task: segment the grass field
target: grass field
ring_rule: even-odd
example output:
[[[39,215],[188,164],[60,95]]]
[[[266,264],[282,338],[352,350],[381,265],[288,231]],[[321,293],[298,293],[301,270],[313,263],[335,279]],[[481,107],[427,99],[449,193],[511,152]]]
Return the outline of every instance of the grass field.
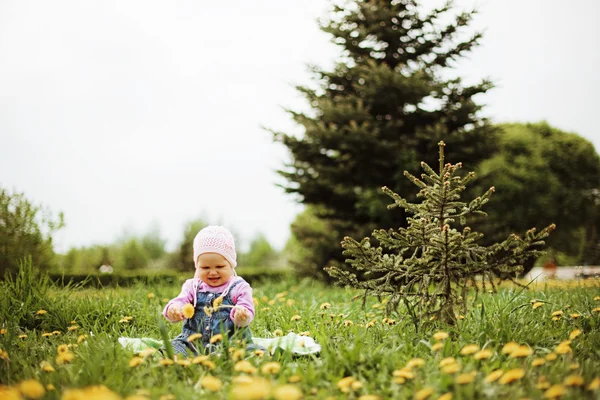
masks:
[[[119,345],[117,340],[120,336],[161,338],[161,311],[166,301],[178,293],[179,286],[139,286],[111,289],[55,288],[40,278],[24,273],[15,281],[2,283],[0,298],[0,398],[95,399],[301,399],[402,399],[543,398],[600,399],[600,282],[596,280],[550,283],[527,290],[505,287],[496,295],[482,294],[472,299],[470,312],[460,318],[456,327],[436,326],[417,332],[409,318],[401,314],[384,317],[383,304],[372,298],[363,310],[361,301],[352,301],[357,292],[310,281],[265,283],[254,289],[257,315],[252,325],[253,336],[270,338],[290,331],[309,335],[322,345],[321,354],[314,356],[296,356],[288,352],[243,355],[233,347],[220,355],[171,361],[158,353],[137,355]],[[175,337],[181,329],[181,324],[167,324],[168,336]]]

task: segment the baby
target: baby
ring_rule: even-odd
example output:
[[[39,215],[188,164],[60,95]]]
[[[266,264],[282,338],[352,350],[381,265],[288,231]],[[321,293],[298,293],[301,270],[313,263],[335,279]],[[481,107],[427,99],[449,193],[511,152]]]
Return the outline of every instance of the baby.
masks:
[[[184,283],[180,294],[165,306],[163,314],[169,322],[179,322],[185,319],[181,334],[171,341],[176,354],[187,355],[189,350],[194,355],[213,351],[212,338],[216,339],[218,334],[230,337],[234,335],[247,343],[251,343],[251,333],[248,327],[254,317],[254,306],[251,287],[247,282],[236,274],[236,250],[233,236],[226,228],[219,226],[208,226],[200,231],[196,236],[193,243],[193,254],[196,271],[195,276]],[[199,334],[194,336],[194,340],[188,341],[189,336]]]

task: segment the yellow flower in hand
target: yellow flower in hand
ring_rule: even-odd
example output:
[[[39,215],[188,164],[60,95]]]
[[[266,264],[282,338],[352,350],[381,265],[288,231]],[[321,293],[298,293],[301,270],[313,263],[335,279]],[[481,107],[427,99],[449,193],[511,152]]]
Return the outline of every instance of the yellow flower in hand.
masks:
[[[188,303],[183,306],[182,311],[184,318],[189,319],[193,317],[195,310],[193,305],[189,303]]]

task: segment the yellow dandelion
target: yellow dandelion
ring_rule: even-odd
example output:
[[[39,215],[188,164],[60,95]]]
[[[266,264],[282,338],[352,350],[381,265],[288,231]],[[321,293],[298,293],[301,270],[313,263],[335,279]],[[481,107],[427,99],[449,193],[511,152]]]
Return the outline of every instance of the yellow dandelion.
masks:
[[[443,343],[438,342],[438,343],[433,344],[431,347],[432,351],[438,351],[444,347]]]
[[[471,373],[465,373],[458,375],[456,378],[456,383],[459,384],[465,384],[472,383],[475,379],[476,375]]]
[[[68,352],[69,350],[69,346],[66,344],[62,344],[57,347],[57,353],[61,353]]]
[[[484,380],[485,382],[489,383],[493,382],[497,380],[502,376],[504,372],[502,369],[498,369],[488,374]]]
[[[553,399],[562,396],[566,393],[566,390],[564,386],[559,384],[557,384],[550,387],[550,388],[545,391],[543,397],[546,398]]]
[[[174,400],[177,398],[173,395],[171,394],[167,394],[165,395],[161,395],[159,398],[159,400]]]
[[[550,382],[549,382],[545,380],[541,380],[536,384],[536,388],[539,390],[547,390],[551,386]]]
[[[560,319],[560,317],[558,316],[553,316],[552,319],[552,321],[559,321]]]
[[[147,298],[150,299],[155,298],[155,294],[151,292],[147,294]]]
[[[443,367],[439,370],[444,374],[454,374],[460,371],[461,369],[460,365],[455,363],[456,364],[450,364]]]
[[[144,359],[141,357],[134,357],[130,359],[128,365],[132,368],[136,367],[142,364]]]
[[[0,350],[0,359],[7,361],[9,358],[8,354],[5,350],[1,349]]]
[[[287,381],[290,383],[296,383],[302,380],[300,375],[291,375],[288,379]]]
[[[223,340],[223,335],[221,334],[216,334],[209,339],[209,343],[213,344],[215,343]]]
[[[513,369],[509,370],[500,377],[499,382],[499,383],[504,384],[508,384],[513,382],[517,380],[519,380],[525,376],[525,370],[521,368],[515,368],[517,369]]]
[[[488,349],[484,349],[477,352],[473,355],[473,358],[477,360],[489,359],[490,358],[494,355],[494,352],[492,350]]]
[[[0,397],[1,399],[12,400],[22,400],[23,398],[21,394],[17,388],[15,387],[11,387],[0,385]]]
[[[53,366],[48,362],[46,361],[42,361],[40,364],[40,368],[45,372],[55,372],[55,370]]]
[[[512,351],[509,355],[510,358],[520,358],[527,357],[533,354],[533,353],[532,349],[527,346],[523,345],[520,345]]]
[[[594,299],[596,301],[600,301],[600,296],[595,296]]]
[[[270,374],[274,375],[279,373],[281,369],[281,366],[279,362],[266,362],[261,368],[261,372],[264,374]]]
[[[450,335],[446,332],[441,331],[437,332],[433,335],[433,337],[434,339],[438,341],[444,340],[448,338],[449,336]]]
[[[304,332],[299,332],[299,335],[302,336],[310,336],[310,331],[302,331]]]
[[[185,367],[190,366],[191,364],[191,360],[187,358],[182,358],[184,359],[176,359],[175,362],[179,365]]]
[[[47,311],[43,309],[38,310],[35,314],[38,315],[42,315],[47,314]]]
[[[557,354],[553,352],[546,354],[545,359],[548,361],[553,361],[557,359]]]
[[[542,302],[536,302],[532,304],[532,309],[534,309],[534,310],[544,305],[544,303]]]
[[[198,339],[202,338],[202,334],[200,333],[195,333],[189,336],[188,336],[187,340],[188,342],[192,342]]]
[[[595,307],[597,308],[592,309],[592,313],[600,313],[600,307]]]
[[[45,332],[44,334],[43,332],[41,336],[44,337],[49,337],[53,335],[53,334],[49,332]]]
[[[569,340],[572,340],[576,338],[582,334],[582,331],[580,329],[576,329],[572,331],[569,336]]]
[[[182,313],[184,318],[188,319],[192,318],[195,312],[194,306],[190,303],[186,303],[182,308]]]
[[[537,358],[533,360],[531,364],[532,367],[537,367],[542,365],[545,364],[546,360],[542,358]]]
[[[263,378],[258,377],[254,377],[245,382],[235,382],[232,387],[230,393],[230,398],[233,400],[255,400],[262,399],[268,396],[271,391],[271,385],[269,381]]]
[[[197,356],[192,359],[192,364],[200,364],[205,361],[209,359],[209,356],[207,355],[199,355],[201,356]]]
[[[363,386],[362,382],[356,380],[352,382],[350,387],[351,387],[352,390],[356,391],[363,388]]]
[[[402,377],[393,377],[392,380],[393,383],[400,385],[404,384],[406,381],[406,379]]]
[[[587,389],[587,390],[594,391],[600,388],[600,378],[596,377],[588,384]]]
[[[367,395],[362,395],[358,397],[358,400],[381,400],[381,397],[376,395],[375,395],[365,394]]]
[[[29,379],[20,382],[17,386],[20,392],[26,397],[33,399],[39,399],[45,395],[46,391],[43,385],[38,381],[34,379]]]
[[[564,313],[562,310],[556,310],[558,311],[554,311],[552,314],[553,317],[559,317],[565,314]]]
[[[456,359],[452,357],[449,357],[442,359],[439,364],[440,367],[443,367],[448,365],[455,364],[456,363]]]
[[[297,321],[301,319],[301,316],[299,315],[295,315],[291,317],[291,321]]]
[[[250,362],[246,360],[244,360],[237,362],[234,366],[234,371],[238,372],[242,372],[250,374],[254,374],[257,370]]]
[[[216,365],[213,361],[209,360],[205,360],[200,363],[200,364],[205,367],[211,370],[212,370],[216,369]]]
[[[571,370],[575,370],[579,368],[581,366],[577,363],[573,363],[569,365],[569,369]]]
[[[291,299],[289,299],[286,301],[286,305],[289,307],[293,306],[295,304],[295,300]]]
[[[413,379],[414,379],[414,374],[410,369],[406,368],[403,369],[395,370],[392,372],[392,376],[395,377],[399,377],[410,380]]]
[[[418,368],[423,366],[424,364],[425,366],[425,360],[421,358],[414,358],[410,360],[409,360],[406,366],[408,368]]]
[[[76,325],[71,325],[73,326],[69,326],[67,329],[67,330],[72,332],[73,331],[77,330],[79,327]]]
[[[319,308],[320,308],[321,310],[328,309],[332,306],[330,305],[332,304],[325,302],[321,304]]]
[[[517,343],[512,341],[507,343],[506,343],[501,350],[501,353],[504,354],[508,354],[512,353],[515,349],[519,348],[521,346]]]
[[[584,379],[582,376],[574,374],[575,375],[570,375],[566,377],[565,378],[563,382],[565,386],[583,386],[584,384]]]
[[[159,365],[163,366],[167,366],[175,364],[174,363],[174,361],[168,358],[164,358],[160,360],[159,361]]]
[[[23,339],[27,338],[29,336],[26,334],[22,334],[18,336],[18,338]]]
[[[465,346],[460,350],[460,354],[463,355],[471,355],[479,351],[480,349],[480,347],[476,344],[470,344]]]
[[[414,398],[414,400],[424,400],[430,397],[435,391],[433,388],[429,387],[424,387],[426,388],[421,389],[415,393]]]
[[[138,354],[139,356],[145,358],[157,352],[157,350],[153,348],[142,349]]]
[[[223,385],[222,381],[218,378],[210,375],[205,375],[207,376],[202,377],[199,381],[200,386],[212,392],[217,392],[221,389]]]
[[[1,328],[0,330],[0,334],[2,335],[6,335],[7,334],[7,330],[5,328]]]
[[[570,317],[573,319],[579,319],[581,316],[581,314],[577,313],[574,313],[570,314]]]
[[[352,383],[356,381],[356,380],[353,376],[349,376],[343,378],[338,381],[336,385],[342,392],[346,393],[350,392],[352,384]]]
[[[258,350],[254,350],[253,354],[259,357],[263,357],[265,353],[263,350],[257,349]],[[301,341],[300,340],[300,345],[301,347],[305,346],[302,344],[305,342]]]
[[[283,336],[283,331],[281,329],[277,329],[272,333],[275,334],[273,335],[278,337]]]
[[[570,341],[566,341],[561,343],[555,348],[554,352],[558,354],[565,354],[572,353],[572,349],[570,346]]]
[[[49,391],[54,391],[55,389],[54,385],[52,384],[47,384],[46,386],[46,390]]]
[[[344,322],[344,326],[348,327],[354,325],[353,321],[349,320],[345,320]]]
[[[452,400],[453,396],[454,395],[450,392],[443,394],[436,399],[438,400]]]
[[[77,341],[78,345],[79,344],[86,340],[87,339],[87,335],[83,334],[84,335],[79,335]]]
[[[73,360],[74,356],[74,354],[70,352],[62,352],[64,353],[59,353],[56,358],[55,361],[57,365],[63,365],[69,363]]]

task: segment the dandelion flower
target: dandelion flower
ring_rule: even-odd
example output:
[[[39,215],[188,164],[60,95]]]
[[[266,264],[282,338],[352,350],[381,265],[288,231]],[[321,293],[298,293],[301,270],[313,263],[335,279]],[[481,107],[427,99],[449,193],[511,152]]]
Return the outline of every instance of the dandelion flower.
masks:
[[[182,308],[182,313],[184,317],[184,318],[188,319],[192,318],[195,312],[194,306],[190,303],[186,303]]]
[[[197,356],[192,359],[192,364],[199,364],[209,359],[209,356],[205,355],[199,355],[201,356]]]
[[[581,316],[581,314],[577,313],[574,313],[570,314],[570,317],[573,319],[579,319]]]
[[[46,390],[49,391],[54,391],[55,389],[54,385],[52,384],[47,384],[46,386]]]
[[[439,396],[437,400],[452,400],[453,396],[454,395],[450,392],[444,394],[440,396]]]
[[[159,361],[159,365],[163,366],[167,366],[175,364],[174,363],[174,361],[168,358],[164,358],[160,360]]]
[[[532,349],[527,346],[521,345],[520,345],[512,351],[509,355],[510,358],[521,358],[530,356],[533,352]]]
[[[349,376],[343,378],[338,381],[336,385],[342,392],[346,393],[350,392],[351,387],[352,385],[356,380],[353,376]]]
[[[20,382],[17,386],[20,392],[27,397],[33,399],[39,399],[45,395],[46,391],[43,385],[38,381],[34,379],[29,379]]]
[[[296,383],[302,380],[300,375],[291,375],[288,379],[287,381],[290,383]]]
[[[534,367],[541,366],[541,365],[545,364],[546,360],[542,358],[537,358],[532,361],[531,366]]]
[[[410,360],[409,360],[406,366],[407,368],[420,367],[424,365],[425,365],[425,360],[421,358],[414,358]]]
[[[55,361],[57,365],[63,365],[69,363],[73,360],[74,356],[74,354],[70,352],[62,352],[64,353],[59,353],[56,358]]]
[[[593,391],[598,389],[599,387],[600,389],[600,378],[596,377],[591,381],[587,387],[587,390]]]
[[[489,383],[493,382],[497,380],[503,375],[504,371],[501,369],[497,369],[486,376],[485,381],[485,382]]]
[[[367,395],[362,395],[357,399],[360,400],[381,400],[381,397],[376,395],[372,395],[366,394]]]
[[[460,371],[461,368],[460,365],[455,363],[456,364],[450,364],[445,366],[440,369],[441,372],[445,374],[454,374]]]
[[[212,392],[217,392],[222,389],[223,384],[222,382],[219,378],[209,375],[202,377],[199,381],[200,386]]]
[[[397,377],[401,377],[405,379],[410,379],[408,380],[414,379],[414,373],[409,369],[405,368],[405,369],[394,370],[392,373],[392,376]]]
[[[271,385],[269,381],[263,378],[258,377],[254,377],[245,382],[235,382],[230,392],[230,398],[233,400],[255,400],[262,399],[268,396],[271,391]]]
[[[564,395],[566,391],[565,387],[563,385],[557,384],[552,386],[547,390],[544,393],[543,397],[546,398],[553,399]]]
[[[452,357],[449,357],[442,359],[439,364],[440,367],[443,367],[448,365],[455,364],[456,363],[456,359]]]
[[[438,351],[444,347],[443,343],[438,342],[438,343],[433,344],[431,347],[432,351]]]
[[[176,359],[175,362],[179,365],[185,367],[190,366],[192,361],[186,358],[182,358],[184,359]]]
[[[513,369],[509,370],[500,377],[499,382],[499,383],[504,384],[508,384],[513,382],[517,380],[519,380],[525,376],[525,370],[521,368],[515,368],[517,369]]]
[[[130,359],[129,364],[128,362],[129,367],[133,368],[138,366],[142,364],[143,360],[143,358],[141,357],[134,357]]]
[[[295,315],[291,317],[291,321],[297,321],[301,319],[301,316],[299,315]]]
[[[504,354],[508,354],[512,353],[515,349],[519,348],[520,345],[517,343],[512,341],[510,342],[505,344],[501,350],[501,353]]]
[[[404,384],[406,381],[406,379],[402,377],[393,377],[392,380],[393,383],[400,385]]]
[[[55,370],[53,366],[48,362],[47,361],[43,361],[40,363],[40,367],[43,371],[48,372],[55,372]]]
[[[1,328],[3,329],[0,329],[0,334],[5,335],[7,334],[7,330],[5,328]]]
[[[0,349],[0,359],[7,361],[9,358],[8,353],[4,350]]]
[[[595,307],[597,308],[592,309],[592,313],[600,313],[600,307]]]
[[[246,360],[244,360],[237,362],[234,366],[234,371],[238,372],[242,372],[250,374],[254,374],[257,370],[250,362]]]
[[[563,382],[565,386],[583,386],[584,384],[584,379],[582,376],[578,375],[570,375],[566,377],[565,376],[564,382]]]
[[[582,334],[582,331],[580,329],[576,329],[572,331],[569,336],[569,339],[572,340],[576,338]]]
[[[575,370],[579,368],[581,366],[577,363],[573,363],[569,365],[569,369],[571,370]]]
[[[349,320],[345,320],[344,322],[344,326],[348,327],[354,325],[353,321]]]
[[[595,296],[594,299],[596,301],[600,301],[600,296]]]
[[[205,367],[211,370],[212,370],[216,369],[216,365],[213,361],[209,360],[205,360],[200,363],[200,364]]]
[[[18,336],[20,339],[24,339],[28,337],[28,335],[26,334],[22,334]]]
[[[83,334],[85,335],[82,335],[78,336],[77,343],[79,344],[86,340],[87,339],[87,335]]]
[[[64,353],[69,351],[69,346],[66,344],[60,344],[57,349],[57,353]]]
[[[209,343],[213,344],[215,343],[223,340],[223,335],[221,334],[216,334],[209,339]]]
[[[557,354],[553,352],[546,354],[545,359],[548,361],[553,361],[557,359]]]
[[[558,311],[554,311],[552,314],[553,317],[559,317],[563,315],[565,313],[561,310],[556,310]]]
[[[66,329],[69,331],[74,331],[78,329],[79,327],[77,325],[74,325],[70,326]]]
[[[458,375],[456,378],[456,383],[459,384],[465,384],[472,383],[475,379],[475,375],[471,373],[465,373]]]
[[[421,389],[415,393],[414,398],[414,400],[424,400],[428,398],[434,393],[434,389],[430,387],[426,387],[422,389]]]
[[[36,314],[37,315],[43,315],[47,313],[47,311],[42,309],[41,309],[37,311]]]
[[[302,332],[299,332],[299,335],[302,336],[310,336],[310,331],[306,331]]]
[[[532,309],[534,309],[534,310],[544,305],[544,303],[542,302],[536,302],[532,304]]]
[[[570,341],[566,341],[562,342],[555,348],[554,352],[558,354],[563,354],[572,353],[572,349],[570,346]]]
[[[277,329],[272,333],[275,334],[273,335],[278,337],[283,336],[283,331],[281,329]]]
[[[44,337],[49,337],[53,335],[53,334],[49,332],[45,332],[44,334],[43,332],[41,336]]]
[[[356,380],[352,382],[350,386],[352,390],[356,390],[355,391],[360,389],[364,387],[363,386],[362,382]]]
[[[330,305],[332,304],[325,302],[321,304],[320,307],[321,310],[328,309],[332,306]]]
[[[271,374],[273,375],[278,374],[281,368],[281,364],[278,362],[266,362],[261,368],[261,372],[264,374]]]
[[[440,341],[445,339],[449,337],[449,335],[447,332],[439,331],[434,334],[433,337],[435,340]]]
[[[477,360],[488,359],[492,357],[494,353],[493,352],[493,351],[489,349],[485,349],[477,352],[473,355],[473,358]]]
[[[470,344],[465,346],[460,350],[460,354],[463,355],[471,355],[479,351],[480,349],[480,347],[476,344]]]
[[[192,342],[196,340],[201,338],[202,336],[202,334],[200,333],[195,333],[189,336],[188,336],[187,340],[188,342]]]

